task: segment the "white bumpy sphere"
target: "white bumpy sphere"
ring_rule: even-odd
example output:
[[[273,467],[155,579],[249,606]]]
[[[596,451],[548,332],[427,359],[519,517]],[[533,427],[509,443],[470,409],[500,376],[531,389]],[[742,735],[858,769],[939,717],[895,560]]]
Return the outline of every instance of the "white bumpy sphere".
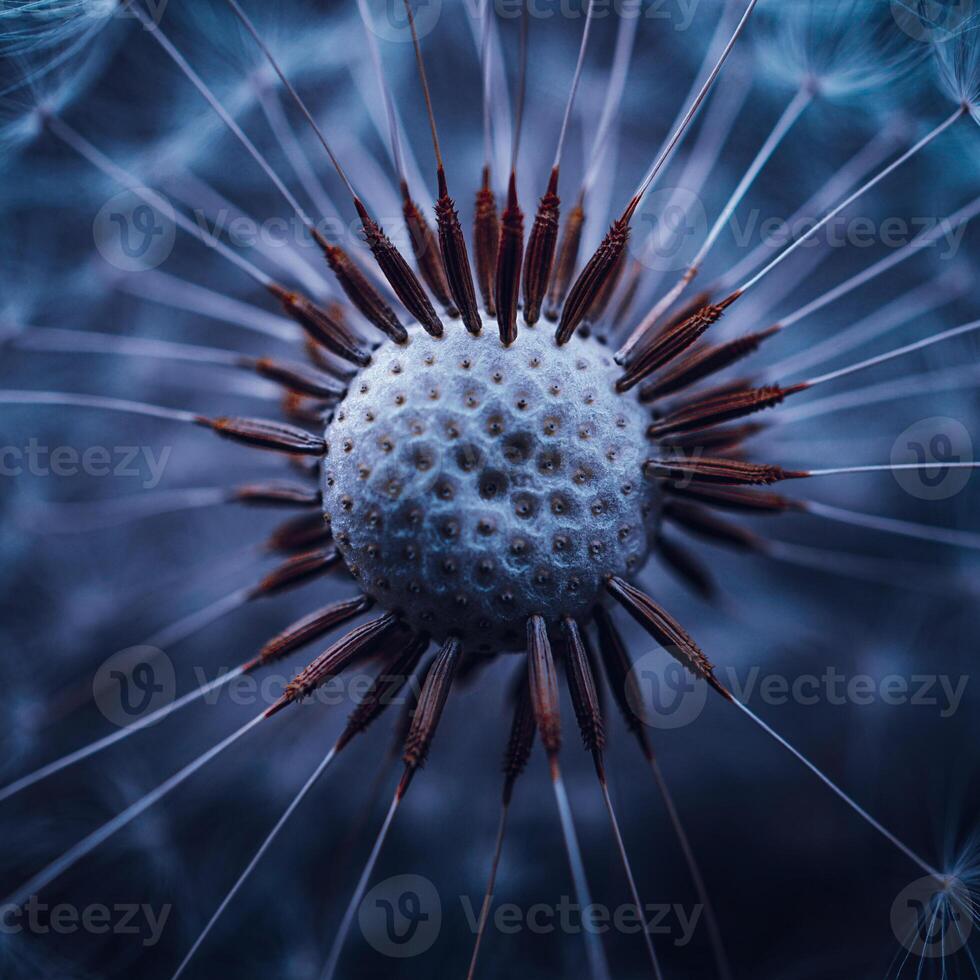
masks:
[[[398,610],[410,626],[440,640],[455,632],[472,651],[509,651],[523,648],[526,618],[540,613],[553,628],[564,615],[583,617],[601,597],[605,577],[638,571],[646,558],[655,492],[640,470],[649,450],[646,413],[633,394],[618,395],[614,387],[619,371],[607,350],[594,340],[577,338],[558,348],[550,327],[523,327],[510,349],[501,344],[495,322],[485,320],[482,335],[474,337],[457,321],[448,321],[443,338],[433,338],[415,325],[406,344],[384,343],[373,355],[372,363],[356,375],[327,428],[328,453],[323,466],[324,512],[348,567],[363,589],[388,610]]]

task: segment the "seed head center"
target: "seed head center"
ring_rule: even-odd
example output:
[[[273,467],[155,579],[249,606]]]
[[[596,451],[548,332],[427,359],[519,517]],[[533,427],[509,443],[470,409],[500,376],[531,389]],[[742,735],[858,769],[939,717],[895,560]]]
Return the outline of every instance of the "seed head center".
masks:
[[[642,477],[647,418],[634,396],[615,393],[616,367],[606,349],[594,340],[577,338],[558,348],[549,328],[523,328],[513,346],[504,348],[492,321],[477,338],[453,322],[438,340],[415,327],[404,345],[386,342],[355,378],[326,431],[328,452],[323,469],[324,508],[339,549],[360,586],[386,608],[400,611],[410,626],[440,639],[455,631],[471,650],[502,651],[522,648],[525,620],[535,612],[555,626],[562,615],[583,616],[599,598],[607,574],[627,575],[641,568],[648,550],[647,517],[654,503],[652,487]]]

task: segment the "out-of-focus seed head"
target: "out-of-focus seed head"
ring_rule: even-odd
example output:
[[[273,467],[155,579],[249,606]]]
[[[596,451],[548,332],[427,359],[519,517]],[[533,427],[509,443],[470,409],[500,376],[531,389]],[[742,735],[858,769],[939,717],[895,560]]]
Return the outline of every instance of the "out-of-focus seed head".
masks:
[[[594,340],[577,338],[558,348],[549,330],[523,327],[512,347],[505,348],[488,318],[480,337],[457,329],[435,339],[413,327],[407,345],[384,344],[353,381],[327,430],[328,454],[324,464],[324,507],[340,550],[361,586],[387,609],[400,609],[411,626],[440,638],[456,631],[470,650],[520,650],[528,616],[540,613],[551,627],[563,616],[583,616],[595,603],[609,574],[633,574],[648,554],[647,517],[655,502],[654,489],[641,475],[647,421],[636,397],[614,392],[618,371],[609,353]]]

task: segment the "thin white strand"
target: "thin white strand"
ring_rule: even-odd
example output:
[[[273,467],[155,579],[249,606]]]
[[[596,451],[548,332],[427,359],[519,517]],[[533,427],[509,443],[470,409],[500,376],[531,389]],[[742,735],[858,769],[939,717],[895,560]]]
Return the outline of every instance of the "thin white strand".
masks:
[[[824,416],[839,411],[866,407],[873,404],[933,394],[937,392],[976,387],[980,382],[980,372],[974,367],[968,366],[914,375],[829,396],[782,410],[776,420],[779,426]]]
[[[268,286],[273,282],[269,276],[222,242],[204,233],[197,224],[175,209],[158,193],[142,186],[139,180],[113,162],[77,132],[57,117],[49,116],[46,121],[48,129],[101,172],[121,185],[162,214],[172,214],[176,225],[206,246],[217,252],[263,286]]]
[[[52,391],[39,391],[0,389],[0,404],[52,405],[93,408],[189,423],[196,423],[199,417],[196,413],[139,402],[102,396]]]
[[[931,525],[857,512],[813,501],[804,501],[804,507],[807,512],[846,524],[914,538],[922,540],[975,550],[980,550],[980,533],[957,529],[944,528]]]
[[[229,683],[244,672],[242,667],[238,667],[193,690],[155,711],[140,718],[132,723],[86,745],[29,773],[0,789],[0,802],[43,780],[128,738],[142,730],[158,723],[170,715]]]
[[[706,257],[728,224],[735,211],[755,182],[762,170],[814,98],[814,92],[808,87],[801,87],[780,116],[713,225],[698,251],[674,286],[661,297],[636,330],[642,334],[659,320],[697,276]]]
[[[897,141],[894,132],[886,131],[877,133],[830,177],[823,185],[786,220],[785,227],[790,228],[814,212],[821,212],[847,192],[876,167],[880,166],[895,147]],[[742,260],[726,272],[720,281],[719,289],[725,290],[750,274],[773,248],[767,241],[763,240]]]
[[[952,274],[935,278],[898,295],[895,299],[875,309],[865,318],[815,344],[809,344],[802,350],[766,368],[769,377],[783,377],[818,365],[878,338],[904,324],[921,319],[965,293],[967,286],[967,277],[959,274],[961,270],[953,270]]]
[[[90,331],[57,328],[31,327],[15,338],[10,346],[18,349],[72,353],[91,353],[139,356],[237,367],[242,364],[242,356],[232,351],[216,348],[155,339]]]
[[[573,77],[565,107],[552,169],[557,168],[560,164],[569,122],[580,82],[593,21],[594,17],[596,0],[589,0],[588,6]]]
[[[401,799],[397,792],[393,798],[386,817],[345,912],[340,925],[336,931],[327,961],[321,974],[321,980],[332,980],[335,973],[348,935],[364,894]]]
[[[267,852],[289,819],[336,756],[338,747],[334,746],[328,752],[287,807],[213,914],[172,976],[172,980],[178,980],[184,973],[197,951],[204,942],[223,913],[250,876],[262,858]]]
[[[620,16],[612,64],[606,85],[606,93],[598,124],[588,157],[589,163],[582,185],[582,196],[587,195],[597,179],[607,145],[607,140],[611,127],[619,112],[632,57],[639,18],[630,16]]]
[[[636,190],[634,197],[642,200],[664,165],[668,161],[696,115],[746,26],[759,0],[750,0],[739,22],[715,65],[670,138],[660,152]]]
[[[861,186],[828,213],[808,231],[799,237],[738,289],[738,293],[744,293],[759,282],[829,223],[834,218],[858,199],[871,190],[936,139],[963,116],[963,109],[960,108],[889,165],[877,173],[875,177]]]
[[[910,242],[861,272],[806,305],[787,317],[780,320],[780,326],[784,329],[792,325],[874,279],[912,256],[922,249],[931,246],[937,239],[954,231],[970,221],[980,213],[980,196],[947,218],[937,223],[935,227],[919,234]]]
[[[926,861],[908,847],[835,783],[820,769],[744,704],[736,699],[732,702],[738,707],[761,728],[794,756],[836,795],[859,816],[915,864],[927,874],[939,881],[943,881],[943,876]]]
[[[553,765],[552,782],[559,815],[563,838],[575,889],[578,906],[582,911],[592,906],[592,901],[582,856],[567,795],[560,772]],[[600,935],[582,925],[592,980],[610,980],[610,975]]]
[[[20,906],[30,897],[35,895],[99,846],[142,814],[240,738],[264,719],[264,713],[260,713],[236,731],[215,745],[116,816],[88,835],[31,878],[5,900],[4,905]]]
[[[115,284],[116,288],[131,295],[175,309],[193,313],[286,342],[294,342],[302,337],[301,330],[291,319],[275,314],[160,270],[147,270],[135,275],[122,277]]]
[[[918,471],[932,469],[975,469],[980,468],[980,461],[951,461],[947,462],[933,462],[890,464],[879,464],[817,469],[813,469],[806,471],[809,477],[882,472]]]
[[[841,368],[809,380],[806,384],[811,388],[852,374],[943,342],[975,331],[980,328],[980,320],[977,320],[943,331],[938,334],[925,338],[864,360],[855,364]]]
[[[217,97],[163,32],[158,24],[135,3],[128,5],[127,9],[131,10],[144,27],[192,84],[263,171],[302,222],[309,228],[313,227],[312,220],[276,173],[269,162],[223,106]]]

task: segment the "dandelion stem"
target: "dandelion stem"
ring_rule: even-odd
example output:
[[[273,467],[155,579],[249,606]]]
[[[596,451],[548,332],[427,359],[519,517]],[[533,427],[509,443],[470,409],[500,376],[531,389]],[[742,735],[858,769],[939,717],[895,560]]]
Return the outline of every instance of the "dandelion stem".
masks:
[[[929,461],[920,463],[882,464],[806,470],[804,475],[811,477],[878,472],[889,472],[918,471],[932,469],[975,469],[980,468],[980,461]]]
[[[181,422],[196,424],[199,418],[196,413],[139,402],[103,396],[61,392],[0,389],[0,404],[53,405],[93,408],[165,419]]]
[[[481,909],[478,927],[467,975],[467,980],[473,980],[475,974],[479,953],[489,917],[494,895],[495,883],[501,857],[509,810],[509,801],[505,801],[502,805],[489,878]]]
[[[589,0],[588,6],[573,77],[565,107],[552,169],[557,169],[560,165],[569,121],[580,81],[595,11],[596,0]]]

